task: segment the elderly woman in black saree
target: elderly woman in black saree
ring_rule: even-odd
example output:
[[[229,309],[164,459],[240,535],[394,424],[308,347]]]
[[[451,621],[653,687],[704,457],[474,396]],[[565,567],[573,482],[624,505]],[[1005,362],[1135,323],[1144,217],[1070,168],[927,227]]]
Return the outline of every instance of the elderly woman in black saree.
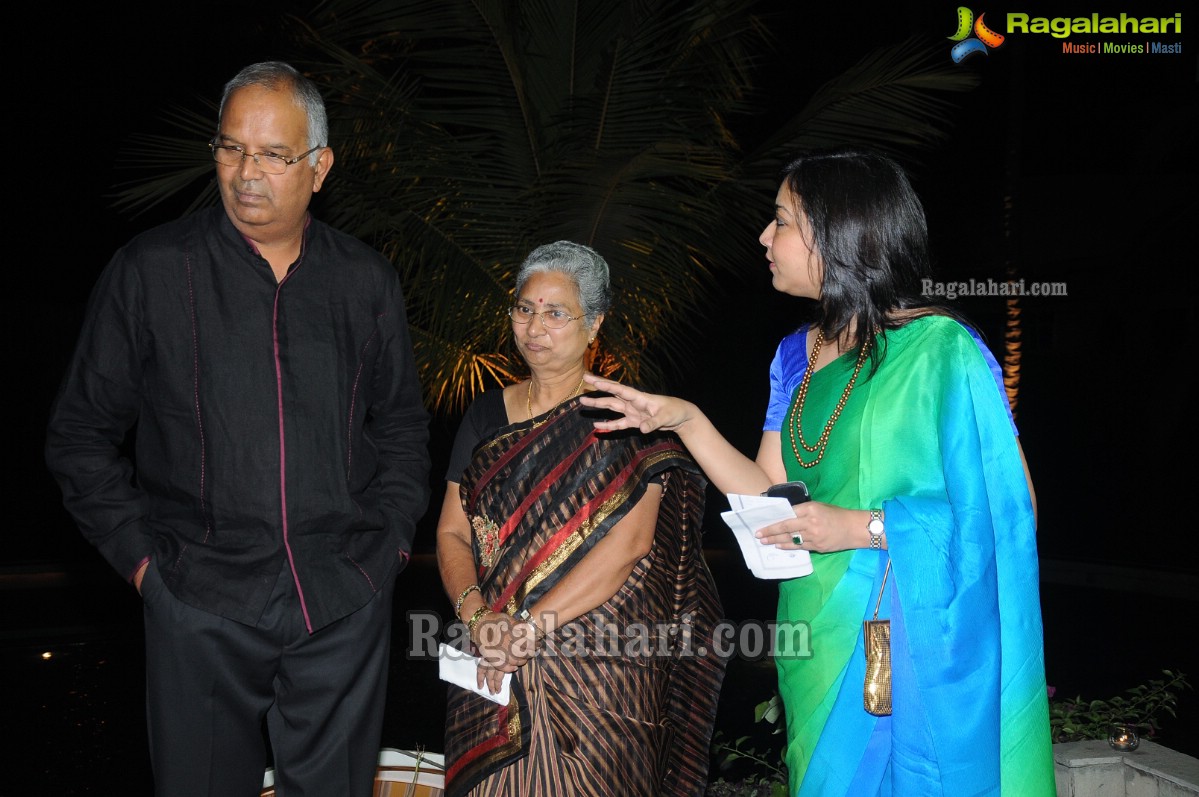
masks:
[[[514,340],[530,371],[529,380],[484,392],[468,407],[455,440],[437,534],[438,561],[444,587],[480,658],[477,685],[495,694],[505,673],[512,673],[509,701],[502,706],[466,689],[450,686],[446,735],[447,792],[452,795],[701,795],[706,787],[710,740],[725,663],[714,651],[713,630],[722,609],[702,554],[701,529],[706,481],[674,434],[596,435],[597,411],[581,406],[587,359],[610,305],[608,266],[598,252],[563,240],[534,249],[518,270],[511,316]]]

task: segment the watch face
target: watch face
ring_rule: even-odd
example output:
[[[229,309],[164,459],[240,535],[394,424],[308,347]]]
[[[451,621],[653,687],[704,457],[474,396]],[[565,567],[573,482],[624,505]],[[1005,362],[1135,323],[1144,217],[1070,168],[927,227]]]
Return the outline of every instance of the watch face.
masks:
[[[878,519],[872,519],[868,525],[869,532],[873,535],[881,535],[884,531],[884,522]]]

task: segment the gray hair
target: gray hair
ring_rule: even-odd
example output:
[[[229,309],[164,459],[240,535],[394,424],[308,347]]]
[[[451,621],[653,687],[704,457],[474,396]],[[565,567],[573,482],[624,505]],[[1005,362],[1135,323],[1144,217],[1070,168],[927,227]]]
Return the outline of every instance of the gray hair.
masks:
[[[325,104],[316,84],[289,64],[277,61],[254,63],[244,68],[226,83],[223,91],[218,118],[218,134],[220,120],[223,116],[227,102],[234,91],[255,85],[273,91],[290,88],[295,101],[305,112],[307,120],[307,149],[328,146],[328,122]],[[309,165],[315,166],[321,154],[318,150],[308,156]]]
[[[525,258],[516,275],[515,294],[519,295],[528,279],[534,274],[554,272],[564,274],[574,282],[587,325],[591,325],[599,315],[607,313],[611,306],[612,298],[608,264],[598,252],[584,245],[564,240],[537,247]]]

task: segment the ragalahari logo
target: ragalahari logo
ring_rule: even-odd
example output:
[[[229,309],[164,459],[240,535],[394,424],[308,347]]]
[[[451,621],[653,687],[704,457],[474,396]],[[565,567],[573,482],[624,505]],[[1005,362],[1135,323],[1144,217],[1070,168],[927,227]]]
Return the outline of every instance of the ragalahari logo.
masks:
[[[956,33],[948,38],[956,43],[951,49],[951,57],[955,63],[960,63],[970,56],[979,53],[986,55],[989,48],[998,48],[1005,40],[1004,36],[989,29],[984,23],[985,13],[978,16],[976,21],[973,16],[973,12],[968,7],[959,7],[957,11],[958,19],[958,27]],[[973,30],[974,36],[969,36]]]

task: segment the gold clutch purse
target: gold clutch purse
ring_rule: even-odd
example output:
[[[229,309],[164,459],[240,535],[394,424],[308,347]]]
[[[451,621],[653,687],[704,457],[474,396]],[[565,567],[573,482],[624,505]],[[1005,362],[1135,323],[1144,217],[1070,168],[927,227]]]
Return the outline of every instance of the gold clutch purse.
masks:
[[[889,620],[878,620],[877,617],[890,567],[890,561],[888,561],[873,618],[863,622],[866,663],[863,696],[864,707],[867,712],[876,716],[886,716],[892,713],[892,676]]]

